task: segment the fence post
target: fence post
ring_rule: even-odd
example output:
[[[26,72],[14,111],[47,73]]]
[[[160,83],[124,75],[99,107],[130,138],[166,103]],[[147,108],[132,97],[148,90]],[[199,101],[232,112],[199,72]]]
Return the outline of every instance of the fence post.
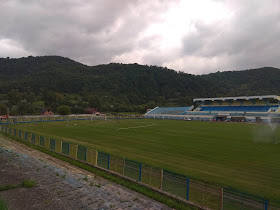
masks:
[[[123,176],[125,172],[125,157],[123,157],[123,162],[124,160],[123,165]]]
[[[224,187],[222,187],[221,190],[221,199],[220,197],[221,201],[220,199],[221,207],[220,205],[221,210],[223,210],[223,196],[224,192],[223,194],[224,190]]]
[[[187,177],[187,193],[186,191],[187,195],[187,200],[189,200],[189,177]]]
[[[141,175],[142,171],[141,173],[142,167],[142,163],[140,163],[139,170],[139,182],[141,182]]]
[[[69,157],[70,148],[70,144],[68,142],[68,155]]]
[[[74,145],[76,146],[75,157],[75,159],[77,159],[78,153],[78,145]]]
[[[95,164],[97,167],[98,159],[98,151],[96,149],[96,155]]]
[[[266,198],[265,203],[265,210],[268,210],[268,200]]]
[[[161,171],[160,184],[160,188],[162,191],[163,185],[163,168]]]
[[[110,167],[110,155],[108,155],[108,171]]]
[[[62,153],[62,141],[60,141],[60,149],[59,153]]]

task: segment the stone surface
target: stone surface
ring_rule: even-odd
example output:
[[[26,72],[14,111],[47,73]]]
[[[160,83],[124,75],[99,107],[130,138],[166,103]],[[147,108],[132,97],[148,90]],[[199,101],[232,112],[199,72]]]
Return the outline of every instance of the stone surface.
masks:
[[[17,142],[0,137],[0,185],[9,183],[16,184],[24,180],[36,180],[37,186],[30,188],[19,188],[0,192],[0,197],[9,202],[10,209],[170,209],[165,205],[157,202],[138,193],[96,176],[89,172],[80,169],[72,165],[30,148]]]

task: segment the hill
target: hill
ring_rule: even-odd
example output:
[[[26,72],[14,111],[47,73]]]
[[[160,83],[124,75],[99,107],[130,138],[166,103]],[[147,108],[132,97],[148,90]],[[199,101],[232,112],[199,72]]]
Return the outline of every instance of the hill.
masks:
[[[86,107],[95,107],[102,111],[134,111],[143,112],[148,108],[152,108],[157,105],[164,106],[184,106],[192,104],[192,99],[196,97],[234,96],[243,95],[274,94],[280,94],[280,87],[276,85],[280,78],[279,69],[267,67],[259,69],[242,71],[220,72],[197,76],[176,71],[161,67],[133,64],[123,64],[115,63],[93,66],[87,66],[67,58],[56,56],[46,56],[38,57],[28,56],[30,57],[17,59],[0,58],[0,115],[5,113],[8,106],[12,114],[27,114],[38,113],[44,108],[50,108],[56,111],[58,106],[63,105],[67,105],[71,107],[73,113],[83,113]]]
[[[280,80],[280,69],[276,68],[268,67],[263,67],[263,68],[247,70],[239,71],[231,71],[211,73],[207,75],[199,76],[206,80],[219,86],[215,91],[217,96],[227,96],[262,95],[273,94],[278,95],[280,92],[279,82]]]

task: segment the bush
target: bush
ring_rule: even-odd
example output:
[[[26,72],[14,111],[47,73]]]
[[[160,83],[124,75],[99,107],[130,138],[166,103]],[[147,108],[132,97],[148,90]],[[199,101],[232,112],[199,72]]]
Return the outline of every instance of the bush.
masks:
[[[37,182],[32,180],[24,180],[21,184],[22,187],[30,188],[36,186],[37,184]]]
[[[68,115],[72,112],[71,111],[70,107],[66,105],[61,105],[63,106],[59,106],[57,110],[60,115]]]

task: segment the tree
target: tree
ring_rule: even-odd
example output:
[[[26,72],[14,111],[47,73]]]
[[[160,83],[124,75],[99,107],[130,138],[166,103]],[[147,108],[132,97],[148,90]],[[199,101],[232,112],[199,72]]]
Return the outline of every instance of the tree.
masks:
[[[95,109],[99,110],[101,109],[101,105],[100,101],[98,97],[94,95],[88,95],[87,97],[88,103],[89,101],[89,106],[93,108],[97,108]]]
[[[8,95],[9,104],[12,105],[16,105],[20,102],[22,98],[22,94],[17,90],[19,89],[12,89],[12,90],[8,92],[7,97]]]
[[[73,108],[71,109],[73,114],[81,114],[85,112],[85,109],[84,108],[77,105],[73,106],[75,107],[71,107]]]
[[[60,105],[62,106],[59,106],[57,110],[60,115],[69,115],[71,112],[71,110],[69,106],[65,105]]]
[[[49,106],[51,107],[55,110],[56,110],[58,106],[62,105],[63,101],[63,97],[64,98],[62,94],[57,92],[50,91],[46,91],[48,92],[45,92],[43,96],[45,98],[43,98],[45,102],[45,106]]]
[[[25,100],[21,100],[20,104],[19,102],[18,105],[18,114],[23,115],[27,113],[30,114],[32,113],[32,107],[30,103],[29,103]]]
[[[5,104],[1,104],[0,102],[0,115],[4,115],[7,114],[7,106]]]

